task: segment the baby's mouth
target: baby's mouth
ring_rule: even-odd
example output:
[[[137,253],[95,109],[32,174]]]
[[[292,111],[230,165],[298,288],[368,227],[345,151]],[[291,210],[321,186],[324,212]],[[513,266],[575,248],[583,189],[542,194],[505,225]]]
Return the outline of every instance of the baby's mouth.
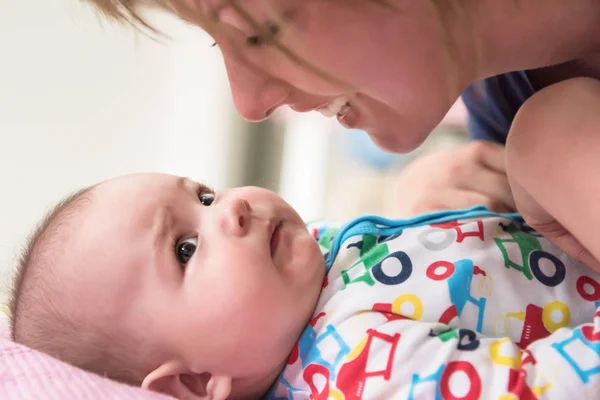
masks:
[[[270,243],[270,252],[272,257],[273,257],[279,244],[281,236],[281,232],[280,228],[282,223],[281,221],[278,221],[274,226],[273,230],[271,234]]]

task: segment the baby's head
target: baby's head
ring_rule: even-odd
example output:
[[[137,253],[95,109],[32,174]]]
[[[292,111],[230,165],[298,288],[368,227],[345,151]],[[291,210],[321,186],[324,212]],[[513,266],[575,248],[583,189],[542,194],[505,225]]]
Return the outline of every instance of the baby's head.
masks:
[[[13,338],[19,342],[96,373],[186,399],[257,398],[265,393],[284,367],[288,356],[311,316],[319,295],[324,275],[324,260],[317,244],[296,212],[276,194],[260,188],[244,187],[214,193],[211,189],[187,179],[157,174],[127,176],[103,182],[61,204],[37,230],[22,259],[11,304]]]

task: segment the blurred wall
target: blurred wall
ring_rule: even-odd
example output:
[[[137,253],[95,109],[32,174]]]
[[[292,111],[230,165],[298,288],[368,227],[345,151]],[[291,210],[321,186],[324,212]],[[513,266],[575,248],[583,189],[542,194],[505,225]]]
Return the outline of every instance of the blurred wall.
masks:
[[[158,171],[184,174],[219,187],[237,184],[243,158],[244,135],[241,123],[234,113],[219,50],[210,47],[211,41],[205,34],[164,16],[155,16],[152,20],[173,39],[156,42],[132,30],[104,23],[90,7],[77,0],[48,0],[35,2],[0,0],[0,145],[0,181],[2,185],[0,200],[0,300],[16,255],[27,234],[49,207],[70,191],[116,175],[140,171]]]

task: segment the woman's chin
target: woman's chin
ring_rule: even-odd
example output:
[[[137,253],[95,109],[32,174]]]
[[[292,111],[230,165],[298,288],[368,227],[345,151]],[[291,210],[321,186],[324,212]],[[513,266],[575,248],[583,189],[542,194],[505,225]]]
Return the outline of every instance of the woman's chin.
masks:
[[[407,153],[413,151],[423,143],[427,136],[421,137],[418,135],[411,135],[398,129],[385,129],[378,128],[367,131],[367,132],[372,141],[382,150],[391,153]]]

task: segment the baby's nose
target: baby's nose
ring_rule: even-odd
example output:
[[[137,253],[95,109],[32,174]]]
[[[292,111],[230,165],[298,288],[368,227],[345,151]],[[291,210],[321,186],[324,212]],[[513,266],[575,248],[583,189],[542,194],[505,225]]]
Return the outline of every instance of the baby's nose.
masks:
[[[244,236],[247,232],[249,215],[251,208],[249,204],[245,199],[239,198],[232,198],[224,211],[224,223],[226,232],[235,236]]]

